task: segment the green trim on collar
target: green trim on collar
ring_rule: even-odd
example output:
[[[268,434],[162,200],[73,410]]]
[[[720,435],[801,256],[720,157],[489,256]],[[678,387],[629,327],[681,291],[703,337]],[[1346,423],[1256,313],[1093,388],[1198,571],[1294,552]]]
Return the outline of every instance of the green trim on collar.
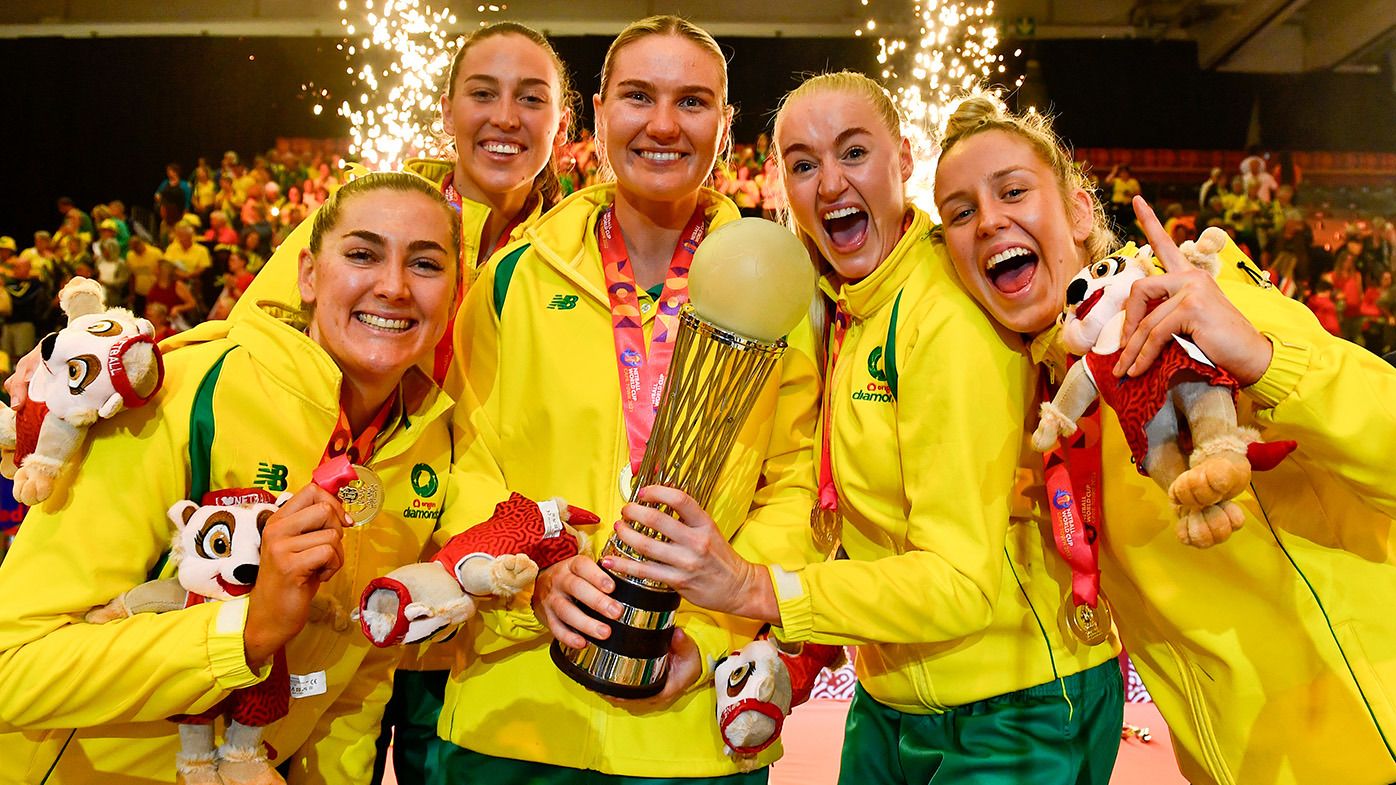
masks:
[[[495,270],[493,291],[494,297],[494,307],[497,317],[501,317],[510,283],[517,264],[524,252],[530,248],[530,244],[523,244],[500,260]]]

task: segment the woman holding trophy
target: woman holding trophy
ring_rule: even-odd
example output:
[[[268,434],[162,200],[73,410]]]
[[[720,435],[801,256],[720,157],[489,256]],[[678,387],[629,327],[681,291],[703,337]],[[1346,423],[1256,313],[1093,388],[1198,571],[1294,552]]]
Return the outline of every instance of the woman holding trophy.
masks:
[[[604,568],[667,582],[697,605],[769,622],[782,640],[859,645],[858,688],[848,719],[841,778],[844,783],[923,783],[929,781],[1106,783],[1113,767],[1122,719],[1122,686],[1109,621],[1078,617],[1070,569],[1049,548],[1017,486],[1017,462],[1026,448],[1021,427],[1032,397],[1029,363],[960,285],[928,216],[907,201],[903,189],[914,163],[895,107],[884,90],[864,75],[845,72],[813,77],[788,96],[775,122],[775,145],[792,215],[825,274],[820,284],[834,305],[827,343],[828,370],[819,444],[819,531],[840,530],[848,558],[789,570],[745,562],[683,498],[667,499],[679,516],[627,509],[628,516],[670,538],[664,543],[622,529],[621,539],[654,561],[604,560]]]
[[[681,305],[687,300],[687,270],[694,251],[709,232],[739,217],[732,202],[702,186],[727,140],[731,121],[724,57],[709,33],[675,17],[655,17],[631,24],[610,46],[594,105],[603,157],[615,180],[571,195],[483,268],[462,309],[457,332],[457,373],[448,383],[463,399],[454,483],[466,517],[486,512],[512,490],[536,499],[557,493],[587,509],[615,511],[629,498],[642,461]],[[616,586],[594,563],[609,530],[594,536],[592,551],[546,570],[539,578],[531,609],[487,613],[471,631],[475,656],[448,683],[442,729],[454,746],[436,769],[452,780],[571,782],[588,769],[596,781],[717,781],[733,776],[764,782],[764,770],[741,776],[714,729],[711,663],[752,639],[759,624],[687,606],[679,607],[662,691],[644,700],[611,700],[576,683],[554,663],[542,620],[559,619],[598,640],[611,634],[607,625],[571,604],[577,594],[618,613],[619,601],[602,595]],[[764,552],[761,537],[805,536],[811,499],[812,449],[818,390],[807,325],[801,324],[757,397],[708,509],[715,527],[751,558],[776,558]],[[570,629],[558,641],[575,650],[587,642]],[[764,766],[779,754],[773,747],[757,761]]]

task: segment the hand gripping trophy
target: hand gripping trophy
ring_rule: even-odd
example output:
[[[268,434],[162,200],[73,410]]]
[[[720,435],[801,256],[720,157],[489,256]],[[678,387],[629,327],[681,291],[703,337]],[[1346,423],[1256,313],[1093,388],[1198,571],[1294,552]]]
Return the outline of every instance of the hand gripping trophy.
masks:
[[[682,490],[706,509],[735,440],[771,372],[787,347],[783,339],[805,316],[813,299],[817,277],[805,249],[791,232],[762,218],[744,218],[715,229],[698,247],[689,269],[689,304],[684,305],[669,371],[639,471],[628,492],[633,503],[641,487],[660,485]],[[555,664],[572,679],[594,691],[620,698],[646,698],[662,691],[667,671],[667,655],[680,596],[665,584],[609,573],[616,583],[612,596],[624,606],[619,619],[613,621],[579,607],[610,626],[610,636],[577,649],[553,642],[551,653]],[[644,559],[613,535],[601,555]],[[638,532],[660,539],[659,533],[631,522]]]

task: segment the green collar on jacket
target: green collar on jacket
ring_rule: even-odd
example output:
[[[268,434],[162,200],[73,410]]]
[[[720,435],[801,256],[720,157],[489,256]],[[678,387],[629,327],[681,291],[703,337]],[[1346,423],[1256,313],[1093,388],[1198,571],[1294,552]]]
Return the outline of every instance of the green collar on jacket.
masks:
[[[911,253],[930,233],[932,225],[929,215],[912,205],[913,219],[911,225],[899,240],[890,253],[869,275],[855,282],[844,282],[832,271],[820,279],[820,287],[835,303],[841,303],[848,314],[859,320],[865,319],[891,303],[917,265],[925,262],[920,255]]]
[[[604,304],[609,303],[596,235],[596,223],[603,208],[614,203],[615,183],[603,183],[579,190],[560,202],[538,221],[527,228],[523,234],[536,254],[585,293]],[[741,216],[734,203],[718,192],[704,187],[701,194],[710,231]]]

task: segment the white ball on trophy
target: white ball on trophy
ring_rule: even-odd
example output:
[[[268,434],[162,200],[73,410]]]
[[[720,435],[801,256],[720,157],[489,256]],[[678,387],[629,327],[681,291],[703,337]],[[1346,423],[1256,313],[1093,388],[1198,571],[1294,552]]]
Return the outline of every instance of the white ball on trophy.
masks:
[[[699,317],[719,327],[744,337],[770,343],[780,340],[794,328],[808,311],[815,292],[817,274],[804,246],[790,230],[765,219],[747,217],[724,225],[713,231],[699,246],[692,261],[688,282],[690,300]]]

